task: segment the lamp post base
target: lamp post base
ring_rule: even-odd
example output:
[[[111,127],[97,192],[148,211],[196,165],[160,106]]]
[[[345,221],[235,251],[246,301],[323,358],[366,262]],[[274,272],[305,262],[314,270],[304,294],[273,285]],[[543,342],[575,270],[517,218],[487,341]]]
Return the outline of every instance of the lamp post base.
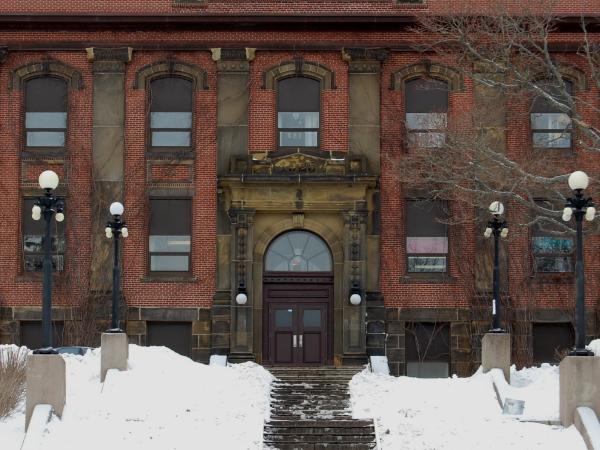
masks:
[[[511,345],[511,337],[509,333],[491,332],[493,333],[486,333],[482,340],[482,367],[484,374],[492,369],[497,368],[502,370],[507,381],[510,382]]]
[[[39,404],[50,404],[56,414],[59,418],[62,414],[66,400],[66,368],[64,360],[60,355],[54,354],[38,354],[29,355],[27,362],[26,375],[26,413],[25,417],[26,421],[25,428],[27,430],[35,406]]]
[[[590,356],[585,357],[577,356],[567,356],[561,362],[559,366],[559,407],[560,419],[563,426],[568,427],[574,423],[575,410],[580,406],[588,406],[596,411],[600,411],[600,357]]]
[[[45,348],[40,348],[35,350],[32,352],[33,354],[48,355],[58,354],[58,351],[52,347],[43,347]]]
[[[128,336],[124,333],[118,333],[102,333],[101,338],[101,382],[104,382],[108,370],[115,369],[122,371],[127,370],[128,350]]]
[[[489,330],[488,329],[487,333],[499,334],[503,334],[508,333],[508,331],[504,329],[500,328],[494,328]]]
[[[569,352],[569,356],[595,356],[593,352],[587,349],[581,349],[575,348]]]

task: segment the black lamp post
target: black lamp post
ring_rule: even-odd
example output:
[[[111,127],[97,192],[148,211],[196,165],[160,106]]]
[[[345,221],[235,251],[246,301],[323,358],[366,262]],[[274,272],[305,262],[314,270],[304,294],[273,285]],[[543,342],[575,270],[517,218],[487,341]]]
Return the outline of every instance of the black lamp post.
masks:
[[[44,196],[37,198],[32,209],[32,218],[37,221],[43,217],[45,224],[45,232],[43,242],[44,251],[43,266],[43,292],[42,315],[42,348],[35,350],[34,353],[39,354],[54,354],[58,353],[52,348],[52,319],[51,315],[52,307],[52,292],[51,223],[54,214],[56,222],[60,222],[64,221],[63,202],[54,196],[54,191],[57,187],[59,183],[59,178],[57,174],[49,169],[41,173],[39,177],[39,185],[44,191]]]
[[[110,212],[112,216],[112,220],[107,223],[105,230],[106,238],[114,238],[113,280],[112,299],[112,305],[111,328],[107,331],[110,333],[122,333],[123,331],[119,326],[120,296],[120,279],[119,256],[119,241],[121,236],[125,238],[128,237],[128,230],[125,222],[121,221],[124,208],[120,202],[115,202],[110,205]]]
[[[575,216],[577,241],[576,250],[576,263],[575,267],[576,277],[576,340],[575,347],[570,353],[571,356],[593,356],[593,353],[585,348],[585,307],[583,245],[583,218],[589,221],[593,221],[595,217],[595,208],[591,198],[585,198],[582,191],[587,188],[589,181],[588,175],[581,171],[575,171],[569,177],[568,182],[570,187],[574,192],[574,198],[568,198],[564,209],[562,219],[569,222],[573,214]]]
[[[493,235],[494,237],[494,255],[493,278],[492,322],[492,327],[490,332],[495,333],[503,333],[506,331],[501,328],[500,319],[501,308],[499,278],[499,237],[506,238],[508,233],[507,223],[501,217],[504,211],[504,206],[500,201],[495,201],[490,204],[489,210],[492,214],[492,218],[489,222],[484,234],[485,237],[488,238]]]

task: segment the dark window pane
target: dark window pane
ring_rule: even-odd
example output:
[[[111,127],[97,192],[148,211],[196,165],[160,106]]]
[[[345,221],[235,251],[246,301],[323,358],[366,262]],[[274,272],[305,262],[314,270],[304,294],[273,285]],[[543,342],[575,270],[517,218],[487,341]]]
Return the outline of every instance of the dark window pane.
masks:
[[[279,328],[291,328],[293,319],[293,309],[275,309],[275,326]]]
[[[45,231],[45,222],[43,216],[39,221],[32,220],[31,211],[36,199],[30,198],[23,199],[22,222],[22,243],[23,263],[25,271],[42,271],[43,267],[43,262]],[[51,254],[53,270],[58,271],[63,270],[65,246],[64,222],[56,222],[53,217],[51,224]]]
[[[162,131],[158,132],[154,131],[153,130],[151,140],[152,138],[152,147],[189,147],[191,144],[191,133],[188,131],[175,132],[171,131]]]
[[[65,132],[34,131],[28,131],[26,135],[26,145],[29,147],[65,147]]]
[[[192,339],[192,327],[190,322],[147,322],[147,346],[165,346],[178,353],[184,356],[191,357]]]
[[[295,132],[280,132],[280,146],[289,147],[318,147],[318,132]]]
[[[407,200],[406,211],[406,220],[407,236],[412,237],[447,237],[447,225],[441,222],[446,216],[444,209],[444,202],[438,201],[425,201]]]
[[[439,80],[431,79],[424,79],[420,78],[406,82],[405,87],[405,103],[406,113],[443,113],[448,111],[448,88],[447,83]]]
[[[532,112],[541,113],[558,112],[556,113],[564,112],[555,102],[543,96],[537,96],[532,103]],[[547,86],[543,86],[548,93],[558,102],[566,105],[566,100],[560,88],[546,85]],[[565,80],[566,91],[570,94],[572,94],[573,86],[571,82],[567,80]]]
[[[406,362],[450,362],[450,336],[448,323],[418,323],[407,322],[405,331],[406,353]]]
[[[181,235],[186,236],[191,235],[191,199],[151,199],[150,203],[151,207],[150,230],[150,235],[176,236]]]
[[[192,112],[151,112],[151,128],[170,129],[187,129],[191,128],[192,120]]]
[[[566,257],[562,256],[534,256],[535,270],[538,272],[573,272],[573,261],[571,256]]]
[[[182,78],[172,77],[167,78],[163,78],[152,81],[150,87],[150,92],[151,112],[192,112],[192,85],[191,81]]]
[[[330,271],[332,266],[331,254],[327,245],[321,238],[311,233],[303,231],[293,231],[281,235],[272,242],[267,251],[265,258],[266,271]]]
[[[151,254],[151,264],[150,271],[173,272],[189,272],[189,255],[165,255]]]
[[[321,310],[317,309],[313,310],[309,309],[305,309],[303,313],[303,327],[321,327]]]
[[[64,80],[52,77],[38,77],[30,80],[26,82],[25,91],[25,101],[26,112],[67,112],[67,86]]]
[[[438,273],[446,271],[446,257],[430,256],[408,256],[408,272],[421,273]]]
[[[278,81],[278,111],[283,112],[316,112],[320,111],[320,82],[316,80],[304,77],[292,77]]]
[[[558,364],[564,356],[565,352],[573,348],[575,342],[573,326],[569,323],[532,323],[533,347],[533,358],[534,364],[547,363]]]
[[[36,349],[41,348],[43,344],[42,337],[42,325],[41,321],[22,321],[19,323],[20,333],[20,345],[24,345],[30,349]],[[64,337],[64,322],[60,321],[52,321],[53,341],[53,347],[59,347],[63,345]]]

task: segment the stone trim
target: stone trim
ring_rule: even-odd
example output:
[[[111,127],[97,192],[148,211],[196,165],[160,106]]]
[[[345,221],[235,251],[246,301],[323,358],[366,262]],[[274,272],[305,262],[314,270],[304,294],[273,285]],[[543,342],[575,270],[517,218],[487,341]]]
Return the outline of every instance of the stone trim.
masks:
[[[382,48],[343,48],[341,52],[343,60],[348,62],[355,61],[377,61],[381,62],[385,61],[389,58],[390,52],[388,49]]]
[[[330,90],[336,88],[335,79],[335,72],[320,63],[304,61],[302,58],[297,58],[293,61],[286,61],[265,71],[263,75],[263,89],[274,89],[278,80],[288,77],[295,76],[304,76],[316,79],[320,81],[322,90]]]
[[[558,70],[563,78],[569,81],[573,84],[573,88],[574,92],[587,90],[588,88],[587,78],[585,73],[579,69],[573,66],[561,65],[557,65]],[[540,74],[534,75],[534,81],[540,81],[547,77],[544,73],[538,73]]]
[[[25,82],[33,78],[44,76],[52,76],[64,79],[67,83],[68,89],[72,90],[76,89],[79,90],[84,88],[84,85],[81,72],[66,64],[58,60],[46,59],[45,60],[29,63],[18,68],[12,71],[10,75],[9,90],[21,90]]]
[[[189,64],[181,61],[170,60],[152,63],[141,68],[136,74],[133,89],[145,89],[148,83],[155,79],[166,76],[177,76],[189,79],[193,82],[193,90],[208,90],[207,72],[198,66]]]
[[[395,90],[403,90],[405,82],[413,79],[422,77],[439,79],[447,82],[450,91],[458,91],[464,89],[464,81],[462,75],[457,71],[449,67],[432,62],[428,60],[424,60],[416,64],[410,65],[392,73],[391,78],[391,85],[390,89]]]

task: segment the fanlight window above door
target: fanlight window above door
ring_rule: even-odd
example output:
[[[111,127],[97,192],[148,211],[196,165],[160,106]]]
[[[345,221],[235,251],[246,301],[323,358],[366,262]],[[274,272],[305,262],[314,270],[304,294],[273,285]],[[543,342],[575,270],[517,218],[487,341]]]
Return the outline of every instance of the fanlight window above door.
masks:
[[[265,263],[267,271],[300,272],[327,272],[332,270],[332,263],[330,251],[325,242],[317,236],[311,233],[303,231],[293,231],[284,234],[276,238],[271,244],[267,251]]]

